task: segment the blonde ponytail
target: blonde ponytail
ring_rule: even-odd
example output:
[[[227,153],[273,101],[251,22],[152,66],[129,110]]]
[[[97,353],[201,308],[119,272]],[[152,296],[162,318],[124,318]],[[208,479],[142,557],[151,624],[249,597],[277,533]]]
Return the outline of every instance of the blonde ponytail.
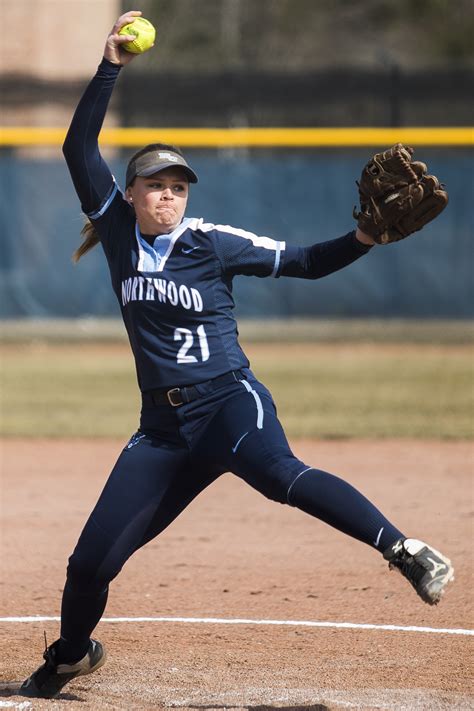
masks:
[[[81,231],[81,236],[83,237],[83,241],[75,251],[72,256],[72,262],[77,263],[82,256],[83,256],[98,244],[100,240],[97,232],[93,224],[88,219]]]

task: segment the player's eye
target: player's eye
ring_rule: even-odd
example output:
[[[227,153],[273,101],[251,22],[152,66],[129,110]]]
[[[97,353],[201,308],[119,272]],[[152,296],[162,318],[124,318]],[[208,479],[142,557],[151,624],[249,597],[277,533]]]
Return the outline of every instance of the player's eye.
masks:
[[[185,191],[185,185],[183,184],[178,184],[174,185],[174,191],[178,193],[181,193]]]

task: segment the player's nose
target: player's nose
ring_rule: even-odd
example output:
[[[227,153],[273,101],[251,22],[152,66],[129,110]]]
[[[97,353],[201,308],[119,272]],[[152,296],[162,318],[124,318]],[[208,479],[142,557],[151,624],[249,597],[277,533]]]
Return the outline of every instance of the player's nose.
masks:
[[[165,199],[172,199],[174,196],[171,188],[170,187],[166,187],[162,192],[162,198]]]

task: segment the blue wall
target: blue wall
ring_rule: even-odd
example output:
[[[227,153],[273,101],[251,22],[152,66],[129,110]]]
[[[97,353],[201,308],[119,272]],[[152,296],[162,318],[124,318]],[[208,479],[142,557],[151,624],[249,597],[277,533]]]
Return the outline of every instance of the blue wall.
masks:
[[[363,316],[461,318],[474,316],[473,265],[474,189],[472,151],[461,149],[420,149],[414,156],[427,162],[431,171],[445,181],[451,200],[445,212],[423,231],[398,244],[375,248],[371,253],[343,271],[316,282],[283,278],[279,280],[239,277],[234,282],[239,316]],[[83,219],[66,166],[61,159],[46,161],[23,160],[5,151],[0,158],[0,223],[2,227],[0,258],[0,317],[29,317],[115,316],[119,313],[101,250],[97,248],[75,267],[69,259],[78,242]],[[246,229],[295,244],[305,245],[338,236],[353,228],[352,208],[357,199],[356,179],[372,149],[342,150],[188,152],[189,161],[200,175],[200,185],[193,187],[187,214]],[[126,161],[111,161],[111,167],[121,184]]]

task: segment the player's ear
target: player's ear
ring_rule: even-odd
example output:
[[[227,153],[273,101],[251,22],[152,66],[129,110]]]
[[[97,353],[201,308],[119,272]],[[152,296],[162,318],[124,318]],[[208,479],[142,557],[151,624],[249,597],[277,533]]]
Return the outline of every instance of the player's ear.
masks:
[[[131,190],[131,186],[130,186],[126,189],[125,193],[125,197],[127,201],[129,204],[133,205],[133,198]]]

